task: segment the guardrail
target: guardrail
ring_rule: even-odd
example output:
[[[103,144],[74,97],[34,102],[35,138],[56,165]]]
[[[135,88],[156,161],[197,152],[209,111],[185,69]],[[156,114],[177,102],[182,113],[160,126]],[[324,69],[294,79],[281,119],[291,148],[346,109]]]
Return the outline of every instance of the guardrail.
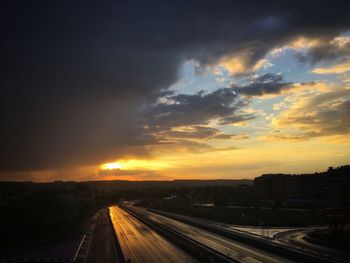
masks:
[[[90,230],[87,231],[83,236],[80,242],[73,259],[71,262],[78,263],[84,263],[86,262],[90,247],[93,236],[95,231],[96,223],[97,222],[95,222]]]
[[[327,263],[334,262],[329,260],[299,251],[295,249],[274,243],[241,233],[236,232],[211,225],[197,222],[187,219],[181,217],[177,217],[165,212],[157,210],[151,209],[146,209],[155,213],[174,219],[193,226],[200,228],[230,239],[252,246],[257,248],[283,257],[292,259],[298,262],[321,263]]]
[[[197,259],[202,263],[214,263],[212,262],[221,263],[234,263],[239,262],[206,246],[178,232],[170,228],[150,220],[149,219],[126,207],[121,205],[120,208],[121,208],[132,215],[140,221],[179,247]]]
[[[81,250],[81,249],[86,237],[86,234],[84,234],[82,238],[75,254],[73,258],[73,262],[77,262],[78,256]]]

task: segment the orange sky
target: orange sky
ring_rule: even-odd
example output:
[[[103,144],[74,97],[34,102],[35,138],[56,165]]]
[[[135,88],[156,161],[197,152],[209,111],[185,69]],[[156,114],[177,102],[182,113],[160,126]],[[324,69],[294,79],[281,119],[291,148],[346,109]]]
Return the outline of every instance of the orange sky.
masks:
[[[140,3],[136,4],[108,2],[95,4],[72,3],[68,5],[56,1],[47,6],[35,1],[33,8],[9,3],[4,13],[10,22],[6,24],[1,50],[5,52],[0,63],[5,72],[0,80],[3,92],[0,98],[2,126],[0,130],[0,180],[52,181],[57,180],[162,180],[185,179],[230,179],[253,178],[264,173],[309,173],[327,170],[329,166],[350,165],[350,21],[346,8],[334,8],[329,12],[329,3],[318,3],[316,10],[313,3],[259,3],[225,1],[221,3],[203,2],[200,9],[193,3]],[[310,10],[316,12],[310,19]]]

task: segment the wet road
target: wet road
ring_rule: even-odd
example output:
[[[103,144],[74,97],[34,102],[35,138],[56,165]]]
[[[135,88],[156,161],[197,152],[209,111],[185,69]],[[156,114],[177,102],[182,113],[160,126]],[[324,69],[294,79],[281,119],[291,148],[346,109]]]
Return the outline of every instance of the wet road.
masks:
[[[176,263],[180,262],[189,263],[198,263],[195,259],[162,237],[139,221],[128,213],[118,207],[110,207],[110,213],[113,225],[117,235],[119,243],[123,252],[125,259],[130,259],[132,263],[156,263],[160,262],[165,263]]]
[[[133,211],[136,211],[146,217],[154,221],[164,225],[189,237],[217,251],[230,257],[231,258],[240,262],[294,262],[284,258],[280,257],[255,248],[241,243],[236,242],[226,238],[207,231],[202,229],[185,224],[176,220],[171,219],[148,211],[142,208],[130,207]]]

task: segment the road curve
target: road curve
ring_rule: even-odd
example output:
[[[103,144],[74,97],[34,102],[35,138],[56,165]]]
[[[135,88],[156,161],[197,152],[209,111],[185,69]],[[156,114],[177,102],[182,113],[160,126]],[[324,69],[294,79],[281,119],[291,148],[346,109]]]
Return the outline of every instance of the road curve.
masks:
[[[153,210],[153,212],[184,222],[192,222],[198,225],[208,226],[213,229],[221,230],[227,232],[232,232],[234,235],[242,233],[256,239],[260,236],[261,242],[271,243],[273,245],[281,246],[287,249],[289,249],[314,257],[314,263],[318,260],[324,262],[350,262],[349,255],[333,249],[311,244],[303,239],[305,233],[319,229],[321,227],[293,228],[288,231],[275,231],[273,238],[264,236],[257,235],[257,231],[246,232],[246,227],[239,229],[238,225],[233,225],[195,217],[188,216],[157,210]],[[307,261],[305,257],[304,261]]]
[[[198,263],[195,259],[159,235],[151,229],[143,224],[131,215],[118,207],[114,206],[110,208],[110,214],[112,222],[118,238],[119,243],[124,254],[125,260],[130,259],[132,263],[156,263],[160,262],[165,263],[176,263],[180,262],[187,263]]]
[[[332,248],[319,245],[313,244],[304,240],[304,236],[312,230],[298,230],[281,233],[276,236],[276,240],[283,243],[300,250],[304,251],[305,253],[309,253],[326,258],[329,262],[346,263],[350,263],[350,253],[346,253]]]
[[[284,258],[283,258],[255,248],[241,243],[236,242],[226,238],[207,231],[181,222],[155,213],[150,212],[145,209],[137,207],[127,207],[130,209],[153,221],[166,226],[187,236],[217,251],[230,257],[231,258],[240,262],[269,262],[273,263],[282,262],[294,262]]]

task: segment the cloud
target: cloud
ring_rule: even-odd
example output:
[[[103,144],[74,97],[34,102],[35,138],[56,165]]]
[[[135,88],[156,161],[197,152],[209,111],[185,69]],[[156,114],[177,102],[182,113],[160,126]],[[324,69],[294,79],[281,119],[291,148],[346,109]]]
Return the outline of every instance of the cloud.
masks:
[[[222,88],[210,93],[205,94],[202,92],[190,95],[186,94],[180,94],[167,97],[165,102],[156,104],[155,106],[144,113],[144,122],[152,131],[161,130],[165,130],[176,127],[207,124],[212,120],[217,120],[222,123],[236,122],[245,120],[251,117],[250,115],[240,113],[241,102],[238,98],[238,95],[230,88]],[[210,132],[208,129],[206,132]]]
[[[235,124],[244,123],[249,120],[255,119],[256,117],[255,115],[248,113],[246,114],[242,114],[234,116],[231,116],[225,117],[219,120],[219,124],[222,125],[226,125]]]
[[[322,67],[314,68],[312,71],[312,73],[319,74],[339,74],[344,73],[350,71],[350,62],[345,62],[347,63],[338,64],[333,66],[327,67]]]
[[[173,129],[161,132],[158,134],[161,138],[176,139],[183,139],[202,140],[206,140],[221,139],[225,140],[232,139],[246,139],[249,137],[245,134],[224,134],[220,129],[206,126],[188,126],[186,127],[182,127],[178,129]]]
[[[258,1],[221,1],[215,4],[211,1],[149,1],[145,2],[113,1],[53,1],[9,1],[1,4],[0,15],[3,20],[1,31],[1,77],[0,118],[1,122],[0,137],[0,171],[22,171],[52,169],[62,167],[91,165],[124,156],[149,156],[148,146],[158,143],[144,128],[140,118],[146,118],[151,128],[157,130],[159,125],[165,125],[164,129],[185,125],[203,125],[216,118],[225,123],[240,121],[254,117],[240,112],[237,96],[229,89],[223,89],[208,95],[175,95],[171,97],[175,104],[161,104],[155,107],[149,101],[156,101],[161,90],[166,90],[177,81],[179,67],[187,60],[197,61],[201,68],[218,64],[223,58],[244,55],[244,68],[254,67],[271,50],[300,36],[333,39],[350,26],[346,1],[331,3],[338,8],[329,8],[329,1],[300,1],[272,1],[262,4]],[[247,88],[247,93],[264,94],[273,89],[277,92],[283,88],[275,84],[274,88]]]
[[[159,171],[149,170],[143,170],[139,169],[131,170],[113,169],[109,169],[107,170],[98,170],[96,180],[114,180],[118,179],[127,180],[169,180],[170,178],[161,174]]]
[[[158,152],[160,152],[163,154],[169,154],[167,153],[175,154],[173,153],[180,154],[203,154],[213,152],[222,152],[226,151],[239,150],[239,148],[235,146],[218,147],[212,146],[206,143],[194,140],[182,139],[172,139],[174,140],[169,140],[165,143],[156,146]]]
[[[282,112],[273,122],[278,128],[284,128],[285,130],[269,136],[268,139],[306,140],[311,138],[338,135],[350,136],[350,90],[345,89],[343,90],[331,91],[322,93],[317,95],[307,95],[303,97],[299,97],[297,102],[290,108]]]
[[[283,76],[280,74],[275,74],[267,73],[263,75],[262,75],[255,79],[254,80],[254,81],[247,85],[239,87],[233,87],[233,89],[236,93],[248,96],[260,96],[269,95],[273,94],[278,95],[282,93],[282,91],[288,90],[293,88],[293,83],[289,82],[284,82],[283,80]]]
[[[249,136],[246,134],[220,134],[216,135],[208,139],[222,139],[226,140],[229,139],[242,140],[249,139]]]
[[[216,136],[216,138],[231,138],[230,136],[222,134],[218,129],[202,126],[214,121],[221,125],[229,125],[247,121],[256,118],[255,114],[245,112],[244,108],[249,105],[249,100],[242,98],[242,95],[250,97],[251,96],[278,95],[283,92],[297,87],[290,82],[284,82],[282,74],[276,74],[266,73],[251,80],[249,84],[242,86],[233,85],[232,87],[218,89],[210,93],[205,93],[201,91],[196,94],[181,94],[165,96],[159,100],[157,104],[145,111],[143,117],[143,124],[152,134],[156,134],[162,138],[167,137],[207,139]],[[185,126],[185,129],[178,129]]]
[[[172,138],[176,138],[205,139],[211,138],[214,136],[216,136],[222,132],[218,129],[210,127],[200,126],[191,126],[189,127],[184,127],[183,129],[177,130],[172,130],[165,132],[165,136]]]
[[[126,176],[137,176],[146,174],[150,174],[154,175],[155,173],[154,171],[146,170],[130,170],[112,169],[108,169],[104,170],[99,170],[98,173],[101,176],[121,176],[119,177]]]
[[[344,57],[350,57],[350,37],[346,36],[334,36],[332,37],[326,37],[317,39],[311,43],[313,44],[305,47],[305,51],[298,52],[296,55],[297,59],[301,62],[309,62],[312,64],[322,61],[335,61],[344,59]]]
[[[140,118],[141,125],[146,129],[143,131],[158,142],[151,148],[162,148],[171,146],[172,151],[182,153],[200,153],[231,150],[236,148],[229,147],[219,148],[209,145],[202,141],[215,140],[243,140],[249,138],[244,134],[225,134],[220,129],[219,125],[228,125],[247,121],[255,118],[254,114],[244,113],[244,108],[248,105],[246,101],[240,99],[237,94],[232,88],[220,88],[212,92],[208,93],[201,91],[195,94],[167,94],[167,96],[160,98],[155,104],[144,111],[141,120]],[[213,125],[219,127],[212,127]]]

